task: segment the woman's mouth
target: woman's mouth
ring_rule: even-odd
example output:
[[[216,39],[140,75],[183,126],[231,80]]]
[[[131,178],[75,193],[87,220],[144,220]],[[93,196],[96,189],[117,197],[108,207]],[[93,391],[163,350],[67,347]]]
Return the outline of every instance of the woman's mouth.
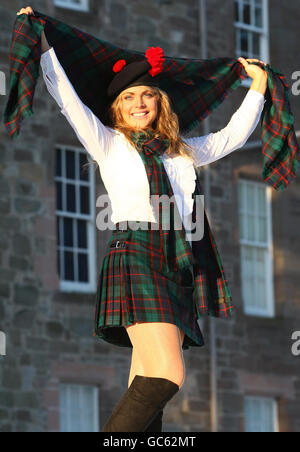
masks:
[[[142,112],[144,113],[140,113],[132,114],[132,117],[137,118],[142,118],[146,117],[149,113],[150,112]]]

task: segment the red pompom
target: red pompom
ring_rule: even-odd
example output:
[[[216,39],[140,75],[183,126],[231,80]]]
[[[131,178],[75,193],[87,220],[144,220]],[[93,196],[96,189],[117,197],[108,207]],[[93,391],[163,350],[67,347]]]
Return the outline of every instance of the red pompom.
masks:
[[[145,54],[146,57],[152,68],[149,72],[149,73],[152,77],[162,72],[163,68],[163,64],[165,60],[164,56],[164,52],[162,48],[158,47],[154,48],[155,47],[152,47],[148,48]]]
[[[127,63],[126,64],[126,60],[122,59],[120,60],[119,60],[114,64],[113,68],[113,72],[116,72],[114,73],[120,72]]]

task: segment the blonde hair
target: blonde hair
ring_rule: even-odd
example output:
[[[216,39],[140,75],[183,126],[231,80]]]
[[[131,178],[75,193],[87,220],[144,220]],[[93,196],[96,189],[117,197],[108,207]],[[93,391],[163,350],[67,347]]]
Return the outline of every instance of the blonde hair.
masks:
[[[177,114],[172,109],[170,99],[167,93],[159,88],[153,86],[149,86],[149,90],[157,97],[158,107],[157,116],[152,125],[151,129],[154,134],[154,137],[161,138],[161,135],[170,140],[170,145],[166,152],[167,155],[181,155],[190,158],[196,166],[195,155],[194,157],[193,149],[186,143],[182,139],[179,135],[179,123]],[[109,114],[113,129],[120,131],[132,145],[134,147],[136,147],[131,137],[131,132],[145,132],[145,129],[133,128],[129,126],[123,118],[121,107],[122,100],[120,94],[112,103],[109,109]],[[83,167],[90,165],[90,163],[85,163]],[[92,161],[96,163],[96,169],[98,166],[98,162]]]

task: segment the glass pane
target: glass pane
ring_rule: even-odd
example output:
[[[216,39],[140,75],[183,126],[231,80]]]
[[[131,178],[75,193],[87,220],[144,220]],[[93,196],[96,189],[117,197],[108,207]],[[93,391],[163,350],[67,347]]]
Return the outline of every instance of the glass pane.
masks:
[[[80,432],[80,419],[82,412],[81,414],[80,397],[80,388],[76,385],[70,385],[69,399],[70,409],[69,413],[70,419],[70,429],[68,429],[72,432]]]
[[[248,32],[245,30],[240,30],[241,42],[241,51],[244,52],[248,52],[248,47],[249,49],[248,42]]]
[[[266,216],[266,207],[267,209],[266,202],[266,190],[265,188],[261,188],[259,187],[257,191],[258,199],[258,205],[259,213],[261,214],[265,214]]]
[[[252,33],[253,47],[253,57],[259,59],[260,51],[260,35],[257,33]]]
[[[259,216],[257,220],[258,224],[258,235],[257,240],[262,243],[266,243],[267,241],[267,224],[266,217]]]
[[[275,428],[273,420],[273,410],[272,408],[273,404],[273,400],[268,400],[261,398],[246,398],[245,403],[245,432],[274,432]]]
[[[249,213],[253,213],[255,208],[254,203],[254,187],[252,184],[248,184],[247,187],[247,193],[246,197],[247,207],[247,212]]]
[[[76,211],[75,192],[75,186],[72,184],[67,184],[67,211],[74,212]]]
[[[63,279],[67,280],[74,281],[74,265],[73,252],[65,251],[64,252],[64,262],[65,278]]]
[[[251,19],[250,12],[250,3],[246,2],[244,2],[243,7],[243,22],[246,24],[250,24]]]
[[[80,189],[80,212],[84,214],[89,214],[89,187],[81,186]]]
[[[267,297],[266,294],[266,269],[265,260],[266,250],[258,249],[256,251],[256,264],[255,268],[256,276],[255,276],[257,292],[256,302],[256,306],[260,307],[261,308],[266,308]]]
[[[70,218],[64,218],[64,246],[68,247],[66,246],[72,247],[74,246],[73,235],[73,220]]]
[[[56,150],[56,174],[57,176],[61,176],[61,150],[62,149],[58,148]]]
[[[66,408],[67,406],[67,398],[66,385],[62,384],[60,384],[59,402],[60,408],[60,417],[59,415],[60,421],[60,432],[67,432],[67,412]]]
[[[56,225],[57,241],[58,245],[60,246],[62,245],[61,241],[60,232],[60,223],[61,217],[58,217],[57,215],[56,220]]]
[[[236,44],[235,42],[236,48],[236,56],[240,55],[241,53],[240,46],[241,42],[240,37],[240,30],[236,28],[235,31],[235,38]]]
[[[60,384],[60,394],[59,398],[60,404],[60,420],[61,432],[92,432],[97,415],[94,411],[94,388],[89,386],[73,384]]]
[[[85,432],[93,432],[94,418],[94,407],[93,394],[94,392],[92,387],[84,386],[82,386],[82,410],[84,414],[82,421],[82,431]]]
[[[252,272],[251,264],[252,260],[249,247],[245,246],[241,246],[241,261],[242,285],[242,289],[243,301],[246,306],[252,306],[254,296]]]
[[[262,8],[255,8],[255,26],[262,28],[263,24],[262,17]]]
[[[82,220],[78,220],[77,223],[77,227],[78,235],[77,239],[78,243],[78,247],[81,248],[87,249],[87,225],[86,221]]]
[[[259,404],[254,400],[250,399],[246,399],[245,410],[245,428],[246,432],[260,432],[260,428],[261,420],[260,416],[261,412],[259,408]]]
[[[72,151],[66,151],[66,177],[70,179],[75,179],[75,153]]]
[[[246,218],[247,218],[245,214],[240,214],[239,217],[240,233],[240,237],[241,239],[245,239],[247,238],[246,233],[247,229],[246,228]]]
[[[254,241],[256,239],[255,234],[255,216],[251,214],[248,214],[247,216],[247,220],[248,222],[247,227],[248,231],[246,239],[250,241]]]
[[[57,210],[61,210],[63,209],[62,204],[62,183],[57,181],[56,182],[56,208]]]
[[[235,3],[235,7],[234,5],[235,11],[235,21],[239,21],[240,20],[239,15],[239,2],[236,0]]]
[[[79,281],[86,282],[88,281],[88,267],[87,254],[85,253],[78,253],[78,263],[79,277]]]
[[[84,164],[87,163],[86,155],[85,154],[80,152],[79,155],[80,162],[79,166],[80,170],[80,179],[83,180],[88,181],[89,179],[89,174],[88,167],[83,167]]]
[[[60,250],[57,249],[57,270],[59,277],[61,277],[60,268]]]
[[[273,401],[271,400],[263,400],[262,403],[263,418],[265,422],[264,423],[264,431],[267,432],[275,432],[275,426],[273,420]]]

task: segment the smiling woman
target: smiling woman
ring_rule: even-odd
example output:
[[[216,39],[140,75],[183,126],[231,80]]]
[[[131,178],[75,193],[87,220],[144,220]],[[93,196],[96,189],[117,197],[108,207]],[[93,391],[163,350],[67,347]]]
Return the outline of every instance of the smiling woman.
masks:
[[[155,137],[167,137],[170,141],[170,145],[166,152],[167,155],[180,155],[189,158],[196,165],[195,156],[191,147],[187,142],[183,140],[179,134],[179,120],[177,115],[172,108],[170,99],[167,93],[159,87],[145,84],[127,87],[118,94],[112,102],[108,110],[112,128],[122,133],[135,149],[135,144],[132,139],[132,132],[139,133],[148,131],[153,133]],[[90,166],[90,163],[85,164]]]
[[[103,427],[102,432],[162,432],[163,408],[181,388],[185,379],[184,348],[204,346],[204,340],[196,318],[209,313],[222,318],[232,315],[231,297],[215,242],[206,219],[203,238],[197,242],[184,228],[191,228],[191,218],[197,225],[199,210],[195,205],[201,189],[196,167],[212,162],[241,146],[257,124],[263,105],[263,94],[251,91],[240,110],[226,127],[221,131],[187,141],[179,135],[179,117],[172,107],[175,93],[161,90],[158,76],[163,69],[163,49],[150,47],[145,54],[146,58],[128,63],[124,58],[108,63],[109,71],[116,74],[105,89],[106,100],[102,115],[109,116],[106,127],[78,95],[56,55],[54,47],[49,46],[46,36],[41,33],[41,64],[47,89],[59,105],[61,113],[66,117],[83,145],[100,167],[100,173],[112,205],[112,221],[114,225],[98,275],[94,324],[94,335],[115,345],[132,348],[132,355],[128,388]],[[195,160],[195,169],[189,160],[183,156]],[[99,227],[108,226],[105,219]],[[31,14],[29,6],[23,14]],[[29,19],[36,24],[36,18]],[[186,210],[186,198],[189,204]]]

